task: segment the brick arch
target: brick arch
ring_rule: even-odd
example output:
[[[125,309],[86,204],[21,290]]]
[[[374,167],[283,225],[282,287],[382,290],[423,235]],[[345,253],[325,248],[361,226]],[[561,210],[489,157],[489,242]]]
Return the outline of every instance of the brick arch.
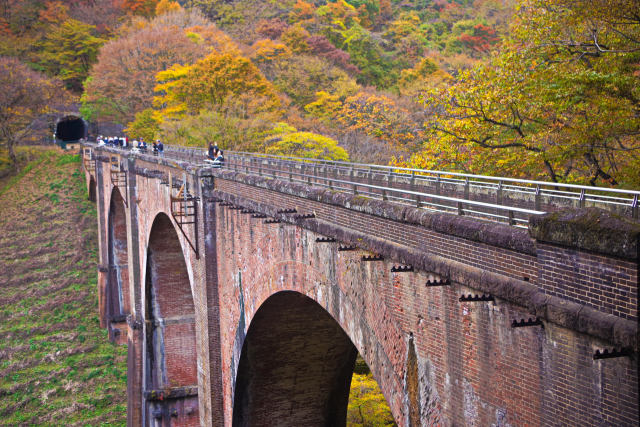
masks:
[[[283,425],[345,425],[351,378],[357,353],[356,348],[342,328],[325,309],[312,299],[296,291],[281,291],[272,295],[262,304],[253,317],[243,344],[235,385],[233,419],[233,426],[260,425],[276,420]]]
[[[88,200],[95,203],[97,200],[97,193],[96,182],[93,176],[94,175],[90,175],[89,185],[88,192]]]
[[[315,243],[316,234],[299,228],[289,227],[268,230],[270,234],[261,226],[251,232],[254,237],[249,244],[241,245],[239,241],[229,246],[234,246],[233,254],[223,252],[233,260],[233,278],[227,276],[235,285],[222,290],[220,299],[233,306],[239,316],[232,345],[223,354],[231,360],[231,377],[238,380],[245,339],[258,311],[278,292],[289,291],[304,295],[321,308],[344,332],[369,366],[398,422],[405,420],[403,409],[403,380],[406,358],[406,348],[402,341],[407,339],[394,321],[382,299],[374,299],[373,310],[363,310],[361,296],[353,293],[349,286],[343,286],[350,280],[362,280],[360,253],[345,252],[336,261],[340,267],[334,270],[328,267],[326,251],[330,251],[326,245]],[[235,399],[235,387],[232,382],[230,386],[231,400]],[[373,318],[364,311],[377,313]],[[237,233],[246,237],[248,233]],[[280,235],[273,235],[276,229]]]
[[[130,292],[128,261],[127,232],[127,222],[124,201],[118,189],[114,188],[111,195],[108,216],[108,275],[106,291],[106,317],[108,321],[110,338],[116,340],[120,339],[127,315],[131,313]]]
[[[199,425],[197,389],[197,362],[194,301],[192,296],[189,275],[181,244],[173,224],[166,214],[160,213],[154,219],[149,236],[146,267],[144,307],[145,329],[145,350],[144,383],[145,411],[148,424],[159,422],[163,425]]]

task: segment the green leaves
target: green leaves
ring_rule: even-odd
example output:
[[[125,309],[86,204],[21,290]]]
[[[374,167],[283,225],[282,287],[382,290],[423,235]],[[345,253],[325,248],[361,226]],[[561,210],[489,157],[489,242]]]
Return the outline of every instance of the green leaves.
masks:
[[[492,56],[488,62],[461,73],[452,87],[431,89],[423,98],[424,104],[437,113],[428,123],[434,137],[433,142],[411,162],[437,167],[447,164],[455,169],[472,172],[540,178],[571,182],[638,185],[636,169],[640,152],[640,119],[636,113],[640,100],[634,90],[640,83],[638,76],[627,64],[640,60],[640,46],[636,41],[640,35],[640,21],[617,24],[625,19],[619,15],[632,0],[614,2],[622,8],[604,13],[605,1],[521,0],[521,14],[514,22],[500,52]],[[597,47],[592,31],[597,31],[607,43],[608,53]],[[617,37],[616,33],[623,33],[629,38]]]

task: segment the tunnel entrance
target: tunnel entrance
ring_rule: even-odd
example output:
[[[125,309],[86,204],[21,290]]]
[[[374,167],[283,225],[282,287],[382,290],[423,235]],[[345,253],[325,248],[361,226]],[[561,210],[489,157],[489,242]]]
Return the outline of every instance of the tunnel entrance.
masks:
[[[86,121],[80,117],[71,115],[62,118],[56,123],[55,134],[56,143],[60,145],[63,149],[67,147],[68,144],[75,143],[88,136],[88,125]]]

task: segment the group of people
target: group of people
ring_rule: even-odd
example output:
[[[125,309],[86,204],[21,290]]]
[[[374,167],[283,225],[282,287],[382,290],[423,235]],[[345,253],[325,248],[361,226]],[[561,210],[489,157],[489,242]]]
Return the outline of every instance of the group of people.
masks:
[[[102,145],[109,146],[141,152],[147,152],[147,144],[144,138],[136,139],[130,142],[127,136],[114,136],[107,137],[100,135],[96,139],[98,145]],[[206,161],[213,164],[215,166],[221,167],[224,163],[224,156],[222,151],[215,142],[210,142],[206,154]],[[155,155],[163,155],[164,151],[164,145],[159,138],[152,145],[152,150]]]
[[[105,137],[100,134],[97,138],[98,145],[103,145],[116,147],[126,149],[130,149],[141,152],[147,152],[147,143],[142,137],[139,140],[135,139],[130,143],[128,137],[123,136],[121,137]],[[159,138],[152,145],[153,153],[157,155],[162,155],[164,152],[164,145]]]
[[[224,158],[223,151],[218,147],[217,143],[210,142],[207,153],[207,160],[212,162],[216,165],[222,166],[224,162]]]
[[[107,137],[99,135],[96,140],[99,145],[103,145],[116,147],[123,148],[129,148],[129,142],[127,137],[120,137],[116,136],[116,137],[111,136]]]

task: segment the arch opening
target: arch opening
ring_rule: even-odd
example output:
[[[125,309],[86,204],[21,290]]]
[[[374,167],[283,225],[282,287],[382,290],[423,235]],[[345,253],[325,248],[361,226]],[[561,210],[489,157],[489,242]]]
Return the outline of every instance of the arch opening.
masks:
[[[106,312],[108,323],[110,339],[123,344],[127,337],[121,332],[126,330],[126,316],[131,313],[130,300],[130,288],[128,268],[128,254],[127,237],[126,214],[123,199],[118,189],[114,188],[112,192],[108,218],[108,247],[109,269],[108,280],[106,292]]]
[[[72,115],[69,115],[61,118],[56,124],[55,133],[56,139],[65,143],[72,142],[76,142],[87,137],[88,131],[88,126],[85,120],[80,117]]]
[[[166,214],[159,214],[152,225],[147,254],[145,292],[145,382],[144,386],[145,414],[147,424],[172,425],[199,425],[197,386],[197,364],[195,322],[195,310],[187,268],[178,236],[172,222]]]
[[[92,175],[90,179],[89,185],[88,198],[89,201],[96,203],[97,199],[97,195],[96,182]]]
[[[337,322],[315,301],[297,292],[283,291],[270,296],[257,311],[247,332],[242,348],[235,385],[233,419],[233,426],[246,426],[258,424],[267,420],[278,420],[278,424],[295,426],[304,425],[345,425],[351,380],[357,353],[356,348]]]

